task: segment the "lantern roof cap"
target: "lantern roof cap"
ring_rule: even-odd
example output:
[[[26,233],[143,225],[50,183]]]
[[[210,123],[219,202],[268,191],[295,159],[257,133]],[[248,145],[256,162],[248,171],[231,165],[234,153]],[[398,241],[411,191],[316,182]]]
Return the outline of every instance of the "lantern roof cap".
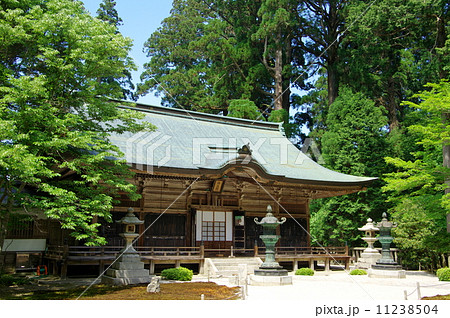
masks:
[[[382,221],[377,223],[377,227],[382,228],[392,228],[397,227],[397,223],[390,221],[389,222],[387,218],[387,214],[385,211],[382,215]]]
[[[145,222],[143,221],[138,219],[134,214],[134,209],[132,208],[128,208],[127,213],[123,218],[118,221],[117,222],[117,223],[122,224],[131,224],[133,225],[142,224]]]
[[[267,211],[266,216],[261,219],[261,221],[257,221],[257,218],[255,218],[255,223],[259,225],[268,224],[283,224],[286,220],[286,218],[282,217],[280,222],[272,213],[272,208],[269,204],[267,207]]]
[[[358,229],[358,230],[363,231],[379,231],[379,228],[375,227],[371,218],[369,218],[368,217],[367,222],[363,227],[359,228]]]

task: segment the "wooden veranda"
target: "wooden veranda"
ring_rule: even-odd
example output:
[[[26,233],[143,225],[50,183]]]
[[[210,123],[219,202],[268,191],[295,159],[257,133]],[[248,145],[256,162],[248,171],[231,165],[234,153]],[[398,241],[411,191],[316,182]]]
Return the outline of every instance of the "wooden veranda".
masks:
[[[264,258],[265,248],[255,246],[253,249],[206,249],[203,245],[198,247],[134,247],[140,256],[142,261],[149,267],[150,274],[155,274],[155,264],[172,264],[175,266],[179,266],[183,264],[198,264],[199,268],[199,273],[203,273],[204,259],[212,256],[229,257],[250,256]],[[123,247],[113,246],[94,247],[80,246],[55,246],[48,246],[44,258],[48,264],[50,272],[54,274],[60,274],[62,278],[67,277],[68,266],[91,265],[98,266],[98,271],[99,275],[103,273],[106,268],[118,258]],[[325,265],[325,270],[329,270],[331,261],[343,262],[346,269],[348,269],[351,258],[348,247],[327,247],[323,248],[315,247],[276,247],[276,253],[275,257],[278,262],[292,262],[292,267],[294,271],[298,268],[298,262],[308,262],[310,268],[314,268],[314,263],[318,261],[323,261]]]

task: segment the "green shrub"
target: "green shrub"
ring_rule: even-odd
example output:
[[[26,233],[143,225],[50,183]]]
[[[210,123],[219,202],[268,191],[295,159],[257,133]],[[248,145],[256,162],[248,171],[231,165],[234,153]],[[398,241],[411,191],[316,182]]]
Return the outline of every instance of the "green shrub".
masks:
[[[314,274],[314,270],[313,270],[309,268],[301,268],[297,270],[296,269],[295,275],[296,275],[313,276]]]
[[[367,272],[365,270],[361,269],[354,269],[348,274],[353,275],[367,275]]]
[[[30,281],[28,278],[20,277],[15,276],[7,274],[2,274],[4,275],[0,275],[0,286],[4,286],[21,285],[25,285],[30,283]]]
[[[192,270],[182,267],[176,267],[178,268],[174,268],[166,269],[161,272],[161,276],[166,279],[171,280],[187,281],[191,281],[192,280],[193,272]]]
[[[439,280],[440,281],[450,281],[450,268],[446,267],[438,269],[436,273]]]

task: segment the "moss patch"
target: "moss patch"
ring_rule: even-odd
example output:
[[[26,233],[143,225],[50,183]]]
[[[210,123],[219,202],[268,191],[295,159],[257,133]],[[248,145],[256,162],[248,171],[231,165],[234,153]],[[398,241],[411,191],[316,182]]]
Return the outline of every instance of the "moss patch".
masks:
[[[427,297],[422,297],[421,300],[450,300],[450,294],[446,295],[439,295]]]
[[[206,300],[239,299],[239,287],[231,287],[223,286],[210,282],[189,282],[187,283],[167,283],[161,284],[159,293],[147,293],[146,288],[147,285],[129,286],[117,286],[95,285],[88,289],[81,299],[86,300],[200,300],[203,293]],[[16,300],[20,299],[27,300],[72,300],[78,298],[80,294],[84,292],[86,286],[64,288],[64,286],[42,288],[42,286],[15,286],[0,289],[0,299],[11,300]]]

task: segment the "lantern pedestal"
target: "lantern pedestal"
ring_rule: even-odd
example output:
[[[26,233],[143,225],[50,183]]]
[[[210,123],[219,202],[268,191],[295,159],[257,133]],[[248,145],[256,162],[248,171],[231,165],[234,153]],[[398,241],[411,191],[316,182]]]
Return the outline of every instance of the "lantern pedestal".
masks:
[[[127,245],[120,253],[122,254],[115,263],[108,269],[106,273],[102,278],[102,283],[113,285],[128,285],[149,283],[151,279],[148,270],[144,269],[144,262],[141,262],[139,254],[136,251],[132,246],[133,239],[139,235],[132,233],[122,233],[121,236],[125,238]]]
[[[368,270],[368,276],[374,278],[406,278],[406,274],[405,269],[404,271],[400,265],[389,267],[382,269],[379,267],[375,267],[378,265],[373,265],[371,266],[373,267]]]
[[[139,255],[132,245],[133,241],[139,234],[134,233],[135,229],[135,225],[141,224],[144,222],[134,216],[132,208],[130,208],[126,216],[117,222],[120,223],[125,224],[126,232],[119,234],[126,240],[126,246],[120,252],[119,257],[107,271],[105,275],[102,278],[102,283],[114,285],[128,285],[150,283],[151,277],[149,274],[149,270],[144,269],[144,264],[140,259]]]
[[[265,276],[256,275],[256,269],[255,271],[255,275],[249,275],[250,280],[249,284],[255,286],[275,286],[292,285],[293,280],[292,276],[276,276],[272,275],[268,276],[263,275]]]

